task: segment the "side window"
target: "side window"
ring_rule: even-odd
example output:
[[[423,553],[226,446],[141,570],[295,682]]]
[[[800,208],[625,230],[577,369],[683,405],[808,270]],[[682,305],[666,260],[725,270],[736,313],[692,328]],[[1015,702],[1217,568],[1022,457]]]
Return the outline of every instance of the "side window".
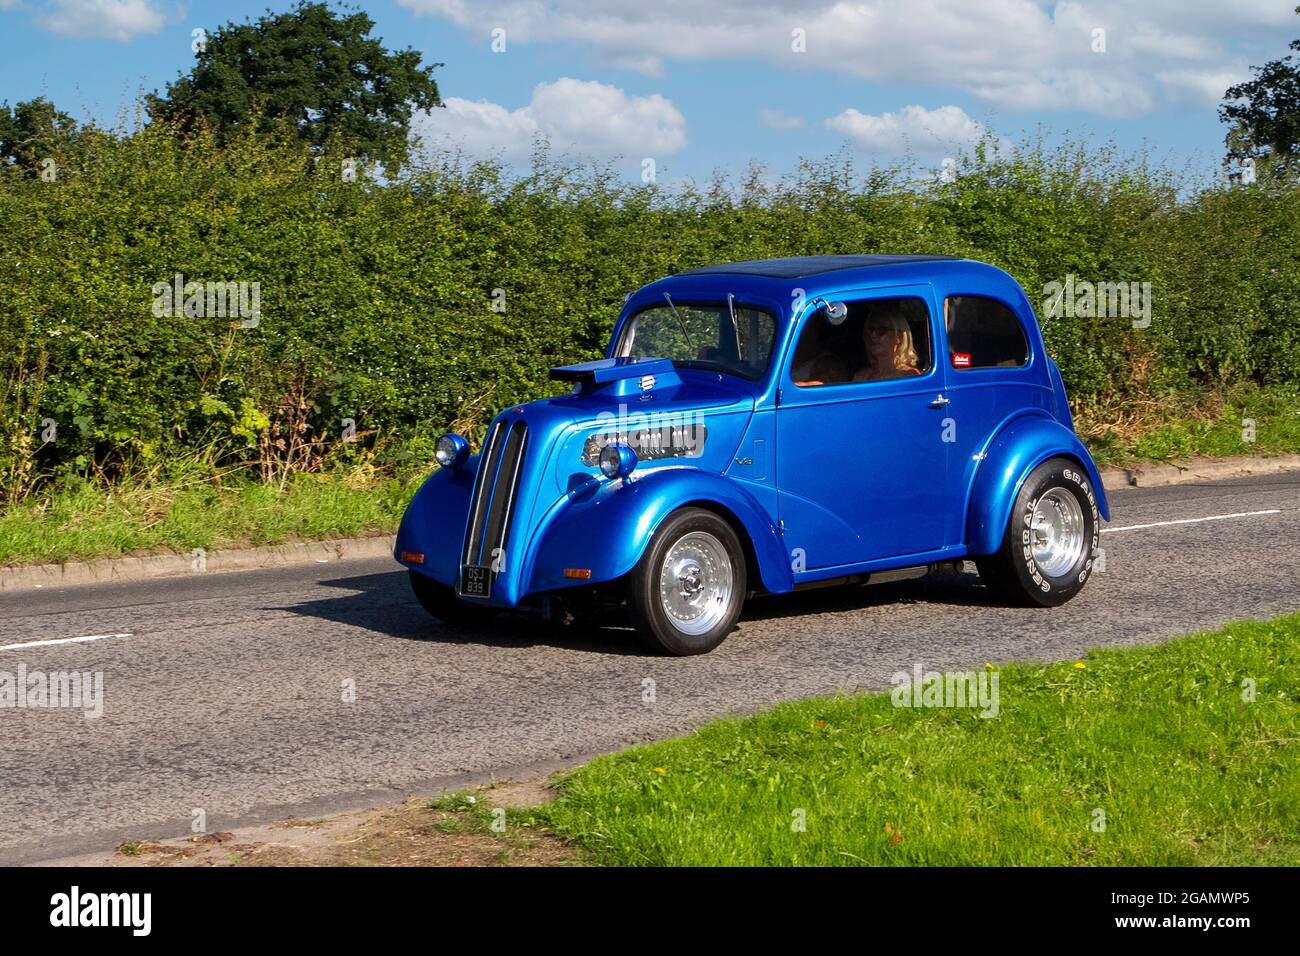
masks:
[[[1029,346],[1023,327],[1013,311],[1002,302],[982,296],[950,296],[945,301],[945,318],[951,365],[958,370],[978,368],[1013,368],[1025,366],[1029,359]]]
[[[846,301],[847,315],[838,325],[832,325],[823,308],[810,316],[799,336],[791,369],[791,378],[800,388],[908,377],[924,374],[933,367],[933,352],[930,340],[929,313],[923,300],[916,296]]]

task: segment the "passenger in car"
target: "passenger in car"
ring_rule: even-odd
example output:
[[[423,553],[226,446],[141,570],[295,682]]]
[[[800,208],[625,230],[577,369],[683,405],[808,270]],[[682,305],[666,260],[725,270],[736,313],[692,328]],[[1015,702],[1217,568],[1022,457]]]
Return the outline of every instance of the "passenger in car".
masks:
[[[796,385],[803,387],[848,382],[848,372],[843,360],[832,351],[819,322],[815,318],[806,328],[800,339],[791,373]]]
[[[861,382],[919,375],[918,358],[909,324],[899,312],[885,312],[869,316],[863,327],[863,341],[869,364],[854,376],[853,382]]]

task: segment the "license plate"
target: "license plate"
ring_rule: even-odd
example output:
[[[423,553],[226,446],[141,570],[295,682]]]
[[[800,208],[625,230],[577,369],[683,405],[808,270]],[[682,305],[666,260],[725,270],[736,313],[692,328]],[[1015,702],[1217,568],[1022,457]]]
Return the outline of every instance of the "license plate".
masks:
[[[490,598],[492,572],[489,567],[466,565],[461,568],[461,595],[467,597]]]

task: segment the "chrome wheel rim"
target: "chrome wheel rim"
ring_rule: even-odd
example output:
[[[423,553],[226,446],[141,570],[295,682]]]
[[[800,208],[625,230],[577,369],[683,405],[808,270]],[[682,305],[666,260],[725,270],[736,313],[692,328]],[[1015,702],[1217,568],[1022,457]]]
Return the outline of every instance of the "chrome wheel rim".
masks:
[[[681,633],[694,636],[706,633],[724,619],[732,603],[734,578],[730,556],[721,541],[712,534],[697,531],[685,534],[670,547],[661,565],[659,587],[662,608],[669,622]]]
[[[1082,509],[1075,495],[1065,488],[1056,486],[1042,494],[1035,505],[1030,524],[1030,542],[1033,559],[1041,573],[1050,577],[1059,577],[1065,574],[1078,562],[1084,551],[1084,517]]]

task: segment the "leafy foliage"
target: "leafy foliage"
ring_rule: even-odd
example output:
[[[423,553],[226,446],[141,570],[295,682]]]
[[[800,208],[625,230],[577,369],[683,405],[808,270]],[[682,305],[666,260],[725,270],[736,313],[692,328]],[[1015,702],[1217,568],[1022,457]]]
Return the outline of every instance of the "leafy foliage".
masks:
[[[1256,68],[1254,79],[1230,87],[1225,93],[1225,101],[1219,111],[1221,120],[1233,124],[1226,140],[1229,159],[1261,161],[1270,174],[1283,177],[1300,174],[1300,59],[1289,55]],[[1289,49],[1300,52],[1300,38],[1291,42]]]
[[[11,107],[6,103],[0,107],[0,163],[11,163],[30,173],[38,172],[43,160],[65,147],[77,132],[76,122],[70,116],[56,109],[53,103],[42,96]]]
[[[1151,327],[1136,330],[1128,319],[1039,318],[1084,426],[1108,421],[1117,409],[1176,402],[1185,389],[1227,390],[1250,384],[1300,388],[1300,192],[1265,184],[1181,193],[1173,174],[1105,150],[1025,144],[1010,155],[981,151],[964,158],[952,183],[906,168],[859,170],[841,156],[807,164],[781,180],[755,169],[743,181],[676,190],[624,183],[610,168],[563,168],[542,153],[527,175],[439,158],[389,180],[342,176],[342,147],[306,145],[292,130],[245,127],[225,136],[200,126],[181,138],[163,121],[126,136],[91,130],[54,146],[61,175],[52,183],[0,166],[0,462],[0,501],[20,499],[42,481],[61,474],[106,479],[166,461],[196,462],[213,472],[236,469],[283,485],[291,472],[318,471],[337,456],[372,455],[379,466],[428,460],[433,438],[450,425],[473,434],[501,406],[555,393],[546,371],[555,365],[599,357],[626,293],[663,275],[713,262],[789,255],[861,252],[935,252],[980,258],[1011,271],[1040,308],[1044,284],[1065,278],[1152,283]],[[187,281],[259,283],[261,312],[255,327],[224,317],[157,313],[154,288],[179,274]]]
[[[410,122],[414,108],[427,109],[442,105],[432,72],[439,64],[420,66],[421,56],[414,48],[392,53],[369,34],[375,23],[363,12],[341,15],[332,11],[326,3],[301,3],[289,12],[265,16],[254,23],[229,23],[213,32],[196,55],[198,62],[190,74],[169,85],[165,97],[149,97],[149,115],[187,129],[206,123],[223,142],[250,123],[264,130],[277,123],[288,122],[305,142],[317,147],[334,142],[357,157],[384,162],[393,167],[406,158]]]

